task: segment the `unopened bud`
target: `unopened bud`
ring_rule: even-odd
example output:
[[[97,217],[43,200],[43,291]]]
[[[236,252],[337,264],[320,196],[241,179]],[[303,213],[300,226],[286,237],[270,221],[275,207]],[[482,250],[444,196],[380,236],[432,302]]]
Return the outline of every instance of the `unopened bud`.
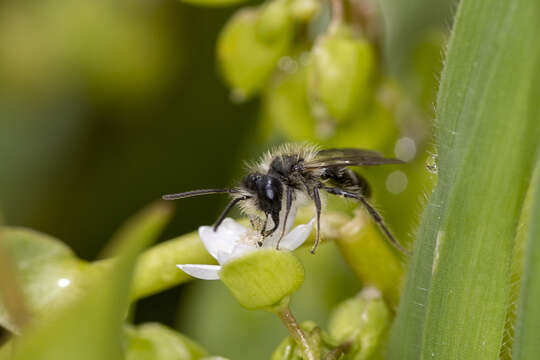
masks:
[[[257,9],[242,9],[231,18],[220,34],[217,45],[217,54],[222,74],[225,80],[238,100],[244,100],[255,94],[264,86],[281,56],[285,54],[289,47],[292,37],[292,30],[288,31],[275,32],[269,31],[276,37],[271,41],[266,41],[258,37],[257,25],[260,13]]]
[[[264,5],[260,11],[256,26],[257,35],[262,41],[272,42],[277,40],[281,37],[286,36],[292,31],[292,26],[293,24],[288,2],[287,0],[273,0]]]
[[[373,47],[366,39],[355,37],[349,28],[342,25],[333,28],[317,42],[313,50],[311,64],[308,69],[308,77],[310,93],[315,99],[323,104],[331,117],[337,121],[343,121],[350,117],[355,110],[365,104],[373,92],[370,82],[375,66],[374,52]]]
[[[388,309],[382,298],[380,291],[373,287],[367,287],[357,296],[347,300],[340,304],[333,312],[330,318],[329,325],[329,335],[338,342],[350,342],[352,347],[350,353],[354,355],[354,359],[368,359],[377,349],[389,324],[390,314]]]

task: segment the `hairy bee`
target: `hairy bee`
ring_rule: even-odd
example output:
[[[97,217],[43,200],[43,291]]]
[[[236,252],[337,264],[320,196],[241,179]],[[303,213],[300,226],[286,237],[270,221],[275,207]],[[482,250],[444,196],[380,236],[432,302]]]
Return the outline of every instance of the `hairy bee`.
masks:
[[[369,185],[365,179],[348,167],[353,166],[360,166],[394,164],[402,164],[401,160],[383,157],[380,153],[370,150],[351,148],[329,149],[320,149],[316,146],[305,144],[285,144],[270,151],[256,164],[249,166],[248,173],[236,187],[225,189],[209,189],[197,190],[162,196],[165,201],[209,194],[228,193],[233,198],[218,218],[214,226],[215,231],[235,204],[250,218],[252,225],[260,230],[263,239],[280,230],[277,246],[279,249],[279,241],[294,219],[297,205],[313,200],[316,211],[316,240],[311,250],[313,254],[320,241],[320,218],[322,206],[321,192],[353,199],[360,201],[391,243],[402,252],[408,253],[395,239],[376,210],[368,201],[371,192]]]

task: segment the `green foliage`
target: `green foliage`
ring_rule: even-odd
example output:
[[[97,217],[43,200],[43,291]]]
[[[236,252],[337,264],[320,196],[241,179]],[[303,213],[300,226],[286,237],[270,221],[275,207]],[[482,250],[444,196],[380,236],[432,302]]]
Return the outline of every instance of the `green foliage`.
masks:
[[[42,321],[37,322],[30,327],[17,342],[14,354],[13,360],[80,359],[118,359],[122,357],[123,329],[122,325],[128,306],[132,273],[138,253],[153,240],[156,236],[148,236],[143,232],[132,232],[126,229],[125,236],[118,237],[122,242],[116,244],[118,257],[114,260],[110,268],[96,275],[90,279],[87,289],[70,303],[55,311],[48,312]],[[145,226],[153,221],[145,222],[147,216],[143,215],[141,221]],[[139,227],[137,223],[132,225],[135,229]]]
[[[495,2],[488,0],[462,0],[456,17],[434,114],[433,104],[446,34],[438,28],[427,31],[422,26],[444,16],[440,0],[380,1],[385,14],[385,29],[371,1],[270,0],[256,7],[238,9],[223,28],[216,44],[217,65],[235,103],[261,96],[261,122],[245,132],[256,130],[264,142],[309,141],[325,147],[365,147],[407,160],[409,164],[384,167],[362,167],[359,171],[372,185],[372,202],[381,208],[384,219],[400,242],[412,248],[412,237],[417,236],[413,258],[404,259],[390,247],[371,217],[336,198],[327,200],[321,221],[324,243],[314,258],[303,248],[293,254],[269,249],[251,252],[222,265],[220,281],[184,288],[178,324],[186,333],[233,358],[258,358],[274,349],[272,360],[401,359],[512,359],[534,358],[538,352],[538,254],[540,191],[532,171],[539,144],[540,49],[534,45],[540,25],[540,5],[537,0]],[[0,360],[81,359],[219,359],[189,338],[159,323],[129,324],[136,300],[191,280],[176,264],[215,264],[194,231],[160,244],[142,253],[144,247],[157,239],[172,215],[169,208],[159,203],[142,212],[118,231],[104,250],[106,258],[91,262],[80,260],[70,248],[57,239],[28,229],[5,227],[0,231],[0,325],[13,336],[0,348]],[[173,77],[166,55],[163,30],[147,31],[137,16],[101,1],[93,4],[60,0],[21,8],[10,3],[0,15],[0,71],[9,87],[0,89],[3,96],[19,86],[41,94],[43,78],[55,78],[72,66],[85,79],[84,92],[114,99],[138,97]],[[437,184],[415,235],[420,197],[429,195],[435,180]],[[217,6],[240,4],[243,0],[184,0],[194,5]],[[434,155],[430,154],[432,117],[436,117]],[[297,314],[314,320],[297,325],[288,303]],[[285,331],[271,315],[278,315],[290,334],[275,348]],[[205,105],[215,95],[202,84]],[[297,221],[306,222],[314,215],[300,210]],[[214,162],[207,175],[229,166]],[[35,38],[54,46],[31,47]],[[186,6],[194,21],[202,15]],[[194,32],[189,35],[198,46],[200,40]],[[28,133],[28,144],[40,137]],[[387,329],[393,320],[393,327],[387,343]],[[363,287],[359,296],[343,301]],[[273,313],[246,311],[261,308]],[[147,7],[138,16],[149,17]],[[57,34],[58,26],[68,30]],[[207,114],[200,107],[195,114]],[[410,259],[408,274],[403,270]]]
[[[61,307],[85,290],[91,273],[89,264],[77,258],[69,248],[58,240],[35,231],[21,228],[3,228],[1,234],[3,248],[14,268],[18,283],[24,297],[25,303],[19,305],[26,307],[30,314],[31,320],[37,320],[44,315]],[[13,322],[4,305],[0,304],[0,325],[14,332],[20,332]]]
[[[188,338],[167,327],[157,323],[148,323],[136,327],[129,325],[124,326],[127,340],[127,345],[126,360],[194,360],[199,359],[207,355],[206,351],[197,344]]]
[[[523,231],[525,234],[524,254],[526,254],[524,262],[523,272],[515,337],[513,345],[513,359],[517,360],[526,359],[533,359],[540,351],[538,339],[540,314],[537,305],[540,300],[540,284],[539,280],[540,268],[540,222],[537,220],[540,219],[540,162],[538,161],[540,152],[538,150],[536,165],[534,175],[532,179],[529,191],[530,199],[530,206],[527,210],[531,212],[525,216],[530,222],[526,222],[528,231]],[[517,264],[523,265],[521,261]]]
[[[540,20],[538,2],[526,0],[504,3],[463,0],[460,6],[451,39],[437,103],[438,184],[427,208],[420,230],[403,297],[393,329],[390,347],[390,359],[413,359],[432,357],[439,359],[490,359],[498,356],[501,344],[510,285],[509,280],[510,264],[514,238],[527,183],[530,176],[540,128],[536,99],[540,96],[536,69],[539,62],[539,50],[521,46],[535,41]]]

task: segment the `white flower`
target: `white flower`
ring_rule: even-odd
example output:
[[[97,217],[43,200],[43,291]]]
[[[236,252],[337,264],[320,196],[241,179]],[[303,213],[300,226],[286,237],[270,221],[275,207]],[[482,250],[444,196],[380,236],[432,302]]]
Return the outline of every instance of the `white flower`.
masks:
[[[201,279],[210,280],[219,280],[219,271],[222,265],[247,253],[261,249],[256,242],[261,239],[261,235],[256,231],[247,228],[239,224],[230,218],[226,218],[215,232],[211,226],[203,226],[199,228],[199,235],[208,252],[218,261],[219,265],[195,264],[180,264],[176,266],[191,276]],[[280,242],[280,250],[286,250],[290,251],[294,250],[304,243],[311,231],[314,220],[312,219],[309,223],[300,225],[296,227],[291,231],[284,235]],[[278,237],[280,234],[280,228],[270,236],[264,239],[263,248],[275,248]]]

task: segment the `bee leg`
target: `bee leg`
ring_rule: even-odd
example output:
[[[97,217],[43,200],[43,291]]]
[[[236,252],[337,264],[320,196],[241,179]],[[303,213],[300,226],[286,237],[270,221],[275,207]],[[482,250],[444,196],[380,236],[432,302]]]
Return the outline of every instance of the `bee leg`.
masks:
[[[273,212],[264,214],[266,215],[264,225],[261,234],[263,238],[267,237],[274,233],[279,226],[280,221],[279,216],[279,211],[277,212]],[[269,213],[271,217],[273,221],[273,226],[270,230],[266,230],[267,222]],[[261,241],[257,243],[260,245],[258,246],[262,246],[262,241]]]
[[[319,192],[318,187],[314,187],[312,191],[313,191],[313,199],[315,204],[316,210],[316,239],[314,245],[310,251],[313,255],[314,254],[316,249],[318,246],[320,239],[320,223],[321,205],[321,201]]]
[[[287,224],[287,220],[292,206],[293,196],[293,191],[294,191],[291,187],[287,187],[286,198],[286,207],[284,219],[281,233],[276,245],[276,249],[279,250],[279,246],[280,242],[284,235]]]
[[[401,245],[393,236],[389,229],[388,229],[381,216],[375,209],[367,200],[364,196],[337,188],[325,187],[322,189],[331,194],[343,196],[347,198],[352,198],[360,201],[366,208],[368,212],[373,219],[378,225],[392,245],[400,251],[406,255],[410,255],[410,252]]]
[[[247,196],[243,196],[243,197],[233,199],[233,200],[229,202],[229,203],[220,215],[217,220],[214,226],[213,227],[213,231],[216,232],[223,221],[227,215],[230,211],[238,202],[246,200],[251,197]]]
[[[263,238],[267,236],[266,234],[266,230],[268,219],[268,215],[269,214],[265,213],[265,219],[262,226],[261,231],[260,233]],[[260,239],[257,243],[259,247],[262,247],[263,243],[262,239],[261,241]]]

